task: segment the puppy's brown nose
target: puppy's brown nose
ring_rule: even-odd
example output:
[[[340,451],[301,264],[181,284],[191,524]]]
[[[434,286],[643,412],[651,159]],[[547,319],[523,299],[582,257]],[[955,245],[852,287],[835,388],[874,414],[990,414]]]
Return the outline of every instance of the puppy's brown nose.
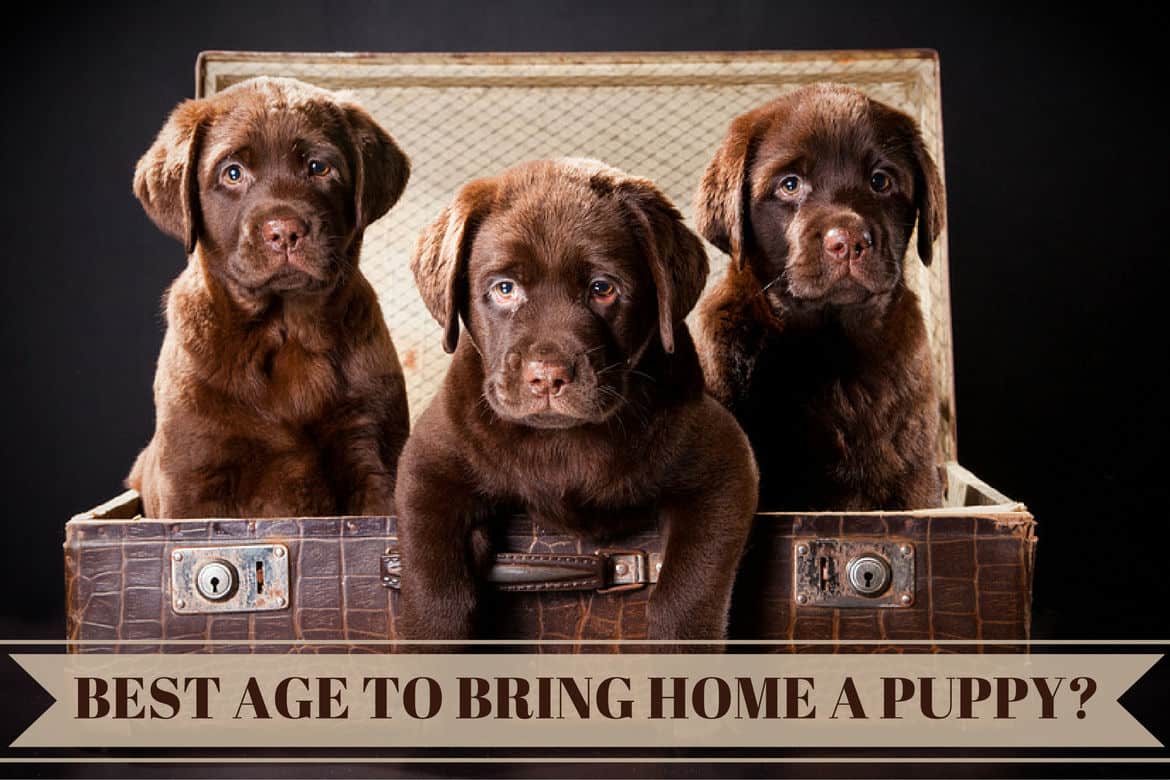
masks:
[[[278,218],[265,221],[262,227],[264,240],[271,250],[282,253],[295,251],[308,232],[308,228],[304,221],[298,218]]]
[[[852,228],[834,227],[825,233],[823,241],[823,249],[826,257],[839,262],[856,262],[865,258],[873,244],[872,236],[869,231]]]
[[[524,381],[534,395],[546,395],[555,397],[560,394],[564,386],[572,382],[574,378],[574,372],[570,364],[560,361],[538,360],[529,360],[524,362],[522,375]]]

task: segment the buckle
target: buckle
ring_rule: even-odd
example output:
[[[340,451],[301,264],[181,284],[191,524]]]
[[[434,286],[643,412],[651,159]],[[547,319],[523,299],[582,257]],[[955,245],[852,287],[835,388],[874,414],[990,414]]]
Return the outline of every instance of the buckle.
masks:
[[[652,581],[649,572],[649,559],[645,551],[632,549],[606,549],[598,549],[596,554],[601,560],[601,565],[604,587],[598,588],[596,592],[601,594],[621,592],[643,588]]]

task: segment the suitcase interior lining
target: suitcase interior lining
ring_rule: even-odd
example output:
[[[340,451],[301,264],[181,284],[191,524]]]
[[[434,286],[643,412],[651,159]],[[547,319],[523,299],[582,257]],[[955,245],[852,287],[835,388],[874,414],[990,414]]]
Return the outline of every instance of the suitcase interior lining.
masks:
[[[211,94],[252,76],[290,76],[327,88],[349,90],[393,135],[412,160],[412,176],[399,203],[366,231],[361,268],[377,292],[404,371],[412,416],[417,418],[438,388],[450,359],[441,349],[441,331],[423,305],[408,267],[419,234],[440,212],[463,183],[528,159],[568,156],[594,157],[656,182],[693,226],[692,205],[695,188],[732,117],[807,83],[821,81],[845,82],[912,115],[922,127],[924,139],[945,179],[937,55],[926,51],[792,52],[617,54],[475,54],[449,55],[204,52],[196,68],[196,94]],[[905,283],[919,294],[933,353],[941,419],[939,449],[941,462],[956,459],[947,239],[945,231],[936,241],[933,265],[925,268],[910,249],[905,264]],[[713,284],[726,270],[727,256],[707,244]]]

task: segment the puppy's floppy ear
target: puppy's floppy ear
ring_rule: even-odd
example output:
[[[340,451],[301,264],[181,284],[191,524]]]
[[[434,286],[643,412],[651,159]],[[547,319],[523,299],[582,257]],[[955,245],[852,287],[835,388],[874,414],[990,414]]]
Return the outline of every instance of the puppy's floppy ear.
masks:
[[[756,120],[754,112],[739,116],[731,123],[722,143],[709,163],[696,193],[694,207],[697,228],[700,234],[722,251],[726,253],[741,267],[744,261],[743,254],[745,231],[749,229],[746,208],[749,201],[747,167],[753,150]]]
[[[475,232],[490,208],[496,194],[496,185],[490,178],[471,181],[459,191],[455,199],[420,236],[410,266],[421,295],[429,311],[444,329],[443,346],[446,353],[453,353],[458,343],[460,313],[467,307],[467,285],[466,270],[467,258]]]
[[[674,352],[674,327],[684,319],[697,302],[705,284],[708,273],[708,259],[702,243],[696,235],[685,226],[682,216],[666,196],[649,180],[626,177],[617,182],[617,192],[635,220],[635,227],[647,256],[657,293],[660,337],[664,349],[669,353]]]
[[[410,175],[410,161],[393,139],[370,115],[366,110],[355,104],[343,104],[343,109],[349,129],[355,160],[354,182],[356,226],[360,231],[385,214],[401,196]]]
[[[137,163],[133,185],[135,194],[154,223],[164,232],[182,241],[188,254],[194,251],[198,233],[199,208],[198,193],[198,164],[202,134],[212,119],[213,111],[208,103],[202,100],[189,100],[183,102],[173,111],[152,145]]]
[[[917,251],[922,262],[927,266],[931,264],[933,256],[933,243],[943,229],[945,222],[945,191],[938,169],[925,147],[921,134],[915,125],[913,132],[912,146],[917,167],[915,183],[915,203],[918,213],[917,232]]]

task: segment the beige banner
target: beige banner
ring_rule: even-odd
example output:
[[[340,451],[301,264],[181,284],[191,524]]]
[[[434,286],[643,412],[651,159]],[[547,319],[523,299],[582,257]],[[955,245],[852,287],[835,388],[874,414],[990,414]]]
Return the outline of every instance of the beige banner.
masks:
[[[1088,747],[1160,747],[1160,743],[1116,701],[1162,656],[1146,654],[918,655],[567,655],[501,654],[449,655],[66,655],[20,654],[11,657],[55,697],[55,703],[13,743],[13,747]]]

